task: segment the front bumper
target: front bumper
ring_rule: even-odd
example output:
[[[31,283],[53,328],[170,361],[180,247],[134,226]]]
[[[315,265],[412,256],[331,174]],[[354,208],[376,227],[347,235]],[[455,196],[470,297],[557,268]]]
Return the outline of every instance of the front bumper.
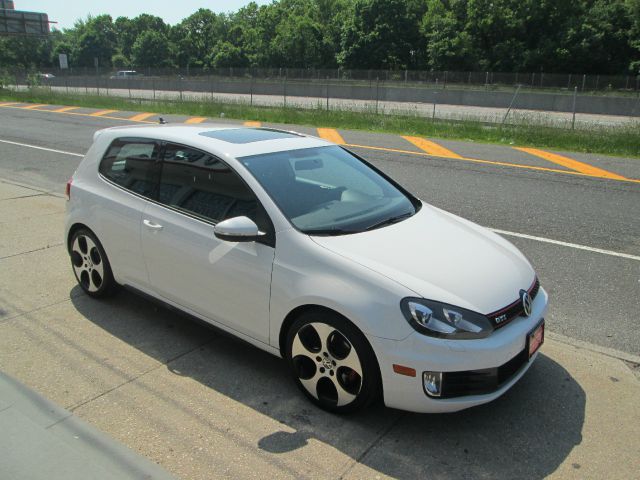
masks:
[[[424,393],[422,379],[422,371],[450,372],[474,371],[499,367],[508,363],[521,354],[525,348],[527,335],[545,316],[549,296],[542,287],[532,306],[532,314],[528,317],[519,317],[487,338],[474,340],[449,340],[430,337],[415,332],[405,339],[400,341],[371,337],[369,339],[380,365],[385,404],[390,407],[415,412],[428,413],[457,411],[492,401],[502,395],[522,377],[537,357],[537,352],[529,361],[520,362],[519,368],[500,384],[497,389],[489,393],[461,396],[450,398],[431,398]],[[412,377],[395,373],[393,369],[394,364],[401,365],[415,369],[416,376]]]

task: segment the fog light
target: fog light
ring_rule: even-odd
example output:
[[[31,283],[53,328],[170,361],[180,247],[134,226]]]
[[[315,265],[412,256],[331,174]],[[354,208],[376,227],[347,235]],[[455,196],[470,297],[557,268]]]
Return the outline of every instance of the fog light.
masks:
[[[431,397],[441,397],[442,377],[442,372],[436,372],[424,371],[423,374],[423,384],[424,390],[427,395]]]

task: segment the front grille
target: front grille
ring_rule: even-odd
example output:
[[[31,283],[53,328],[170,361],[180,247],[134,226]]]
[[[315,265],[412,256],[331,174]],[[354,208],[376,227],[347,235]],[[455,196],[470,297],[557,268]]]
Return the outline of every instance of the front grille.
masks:
[[[502,309],[487,315],[493,325],[496,329],[503,327],[514,319],[523,314],[522,300],[519,297],[517,300]],[[529,287],[528,292],[532,300],[535,300],[540,288],[540,282],[536,276],[532,285]]]
[[[514,376],[528,361],[528,354],[526,349],[525,349],[500,367],[467,371],[453,372],[444,372],[442,380],[442,393],[440,398],[448,398],[464,396],[488,394],[494,392],[500,388]]]

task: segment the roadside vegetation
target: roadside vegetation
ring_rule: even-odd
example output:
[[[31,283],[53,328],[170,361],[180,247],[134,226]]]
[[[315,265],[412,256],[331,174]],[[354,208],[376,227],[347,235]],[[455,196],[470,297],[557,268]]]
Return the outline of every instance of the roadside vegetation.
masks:
[[[163,100],[152,101],[92,95],[69,95],[52,92],[44,88],[34,88],[20,92],[0,89],[0,101],[26,102],[131,111],[155,112],[166,115],[171,114],[207,117],[213,119],[224,117],[229,119],[250,120],[273,123],[359,130],[406,135],[418,135],[435,138],[463,140],[507,145],[541,147],[562,150],[640,158],[640,129],[637,124],[626,127],[611,127],[597,126],[573,130],[525,123],[500,125],[489,125],[476,121],[452,121],[426,118],[415,115],[378,114],[373,111],[353,111],[334,109],[327,110],[321,105],[313,109],[251,106],[241,102],[225,103],[216,101],[194,100],[175,101]]]
[[[216,14],[208,9],[200,9],[174,25],[168,25],[161,18],[146,14],[133,18],[99,15],[77,20],[72,29],[54,30],[48,38],[14,37],[0,38],[0,68],[41,69],[58,66],[58,53],[68,54],[70,68],[84,67],[93,69],[95,60],[100,68],[179,68],[183,70],[231,68],[334,69],[399,71],[534,72],[539,79],[543,74],[562,73],[637,76],[640,69],[640,0],[577,0],[571,1],[501,0],[281,0],[259,6],[253,2],[234,12]]]

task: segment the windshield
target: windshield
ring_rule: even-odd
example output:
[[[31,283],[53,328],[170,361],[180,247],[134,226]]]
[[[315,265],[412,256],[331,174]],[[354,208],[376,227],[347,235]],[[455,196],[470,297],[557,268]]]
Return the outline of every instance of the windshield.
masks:
[[[410,198],[381,175],[346,150],[336,146],[321,147],[271,153],[238,158],[260,183],[293,225],[303,233],[322,235],[336,235],[360,232],[397,222],[414,214],[417,210]]]

